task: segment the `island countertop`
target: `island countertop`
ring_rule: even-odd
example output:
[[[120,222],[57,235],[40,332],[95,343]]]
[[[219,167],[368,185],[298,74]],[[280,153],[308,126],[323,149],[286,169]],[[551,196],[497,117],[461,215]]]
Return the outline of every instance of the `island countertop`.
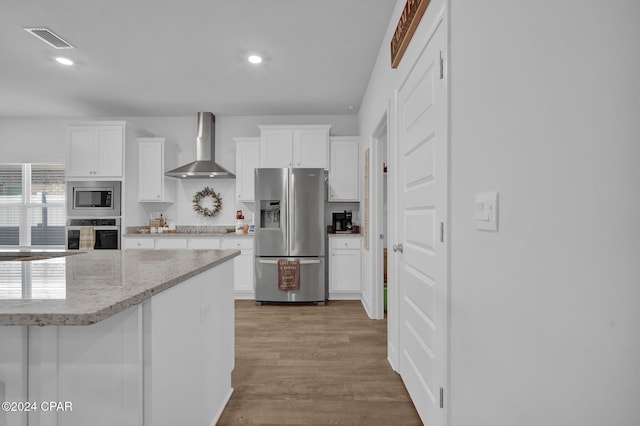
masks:
[[[0,262],[0,325],[37,325],[42,326],[87,325],[95,323],[137,304],[161,292],[239,255],[240,250],[97,250],[91,252],[53,258],[44,260]]]

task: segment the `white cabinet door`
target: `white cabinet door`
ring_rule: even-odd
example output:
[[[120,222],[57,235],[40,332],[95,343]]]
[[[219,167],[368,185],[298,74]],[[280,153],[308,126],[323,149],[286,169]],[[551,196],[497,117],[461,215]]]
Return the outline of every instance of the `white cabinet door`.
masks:
[[[220,249],[221,240],[217,238],[189,238],[188,245],[189,249]]]
[[[104,178],[123,178],[124,150],[124,124],[115,124],[113,125],[88,125],[84,126],[72,125],[67,127],[67,177]]]
[[[330,299],[351,298],[359,298],[361,291],[361,238],[355,237],[346,237],[344,238],[330,237],[329,280]]]
[[[0,331],[0,371],[0,376],[2,380],[0,388],[0,402],[10,401],[21,402],[30,401],[27,387],[29,367],[29,353],[40,356],[37,346],[29,347],[29,327],[23,326],[1,326]],[[8,412],[4,410],[0,412],[0,424],[4,426],[23,426],[27,424],[28,412]],[[50,328],[48,327],[34,327],[38,328]]]
[[[292,130],[288,129],[261,130],[261,140],[262,148],[260,151],[261,162],[260,160],[260,167],[275,168],[285,168],[292,167],[292,149],[293,141]]]
[[[124,130],[122,126],[107,126],[105,127],[96,127],[95,132],[96,166],[96,176],[103,177],[123,177],[123,152]]]
[[[238,238],[226,238],[222,239],[221,244],[221,249],[232,249],[249,250],[253,250],[253,238],[249,237],[242,237]]]
[[[254,261],[253,238],[226,238],[222,240],[221,249],[240,249],[242,254],[234,259],[234,289],[238,298],[245,297],[253,297],[254,287]]]
[[[328,129],[312,129],[293,129],[293,167],[300,168],[320,168],[327,169],[328,133]]]
[[[260,167],[260,138],[235,138],[236,144],[236,193],[237,201],[244,202],[253,202],[255,197],[254,192],[255,169]]]
[[[92,425],[96,426],[125,425],[141,425],[138,421],[142,416],[144,378],[142,373],[144,362],[141,346],[143,339],[143,330],[141,326],[142,308],[138,305],[120,312],[95,324],[84,326],[30,327],[30,340],[34,342],[52,342],[45,347],[40,359],[30,360],[30,381],[35,370],[56,372],[53,378],[49,375],[38,377],[46,384],[55,383],[55,391],[66,400],[72,402],[72,410],[66,413],[62,412],[57,416],[53,413],[35,412],[38,421],[30,417],[28,424],[78,426]],[[34,386],[36,395],[30,395],[33,400],[46,401],[50,393],[45,392],[37,396],[38,386]],[[49,422],[57,417],[59,422]],[[30,385],[30,394],[34,393]]]
[[[254,250],[242,250],[240,256],[234,259],[234,288],[236,292],[254,292]]]
[[[155,249],[187,249],[187,238],[164,238],[160,237],[156,238]]]
[[[136,238],[127,237],[123,239],[123,249],[155,249],[155,243],[154,238]]]
[[[164,172],[172,167],[167,166],[168,161],[167,156],[172,154],[167,153],[167,146],[164,138],[138,138],[138,200],[141,202],[161,202],[172,203],[175,198],[176,179],[164,176]]]
[[[158,201],[162,201],[163,187],[162,171],[163,159],[162,149],[160,144],[152,142],[143,142],[139,140],[138,149],[138,200],[142,202]]]
[[[327,168],[329,133],[331,125],[309,125],[289,126],[265,125],[259,126],[261,133],[260,167],[285,168]]]
[[[95,166],[94,157],[95,153],[94,144],[94,130],[90,127],[69,127],[67,130],[67,155],[68,161],[66,173],[68,177],[92,177],[95,170]]]
[[[359,202],[359,137],[332,137],[330,143],[329,191],[328,201],[332,202]]]

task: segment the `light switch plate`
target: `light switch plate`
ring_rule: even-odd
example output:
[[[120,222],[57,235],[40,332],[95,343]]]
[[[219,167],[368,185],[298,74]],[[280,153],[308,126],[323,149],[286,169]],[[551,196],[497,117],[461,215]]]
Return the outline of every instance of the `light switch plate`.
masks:
[[[498,230],[498,191],[493,191],[491,192],[487,192],[477,193],[475,197],[474,210],[474,216],[477,229],[483,230],[496,231]]]

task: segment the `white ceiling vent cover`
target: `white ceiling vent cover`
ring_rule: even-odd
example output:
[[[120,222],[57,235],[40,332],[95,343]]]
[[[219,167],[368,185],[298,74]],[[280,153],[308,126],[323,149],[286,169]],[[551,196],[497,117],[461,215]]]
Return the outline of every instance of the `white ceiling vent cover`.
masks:
[[[25,27],[24,30],[30,33],[51,46],[57,49],[71,49],[75,47],[54,33],[49,29],[45,27]]]

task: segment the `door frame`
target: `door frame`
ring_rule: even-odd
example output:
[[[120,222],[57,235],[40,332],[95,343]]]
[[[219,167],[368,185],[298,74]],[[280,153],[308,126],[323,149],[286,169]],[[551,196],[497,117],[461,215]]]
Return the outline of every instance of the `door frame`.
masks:
[[[387,113],[387,190],[387,243],[390,247],[393,241],[398,241],[399,225],[398,217],[399,213],[398,186],[398,134],[399,130],[398,119],[398,90],[394,90],[388,102]],[[398,258],[392,251],[388,250],[387,263],[387,359],[393,370],[399,373],[399,313]]]
[[[369,235],[371,263],[371,288],[369,312],[371,319],[384,319],[384,294],[383,271],[383,251],[384,245],[381,237],[383,232],[383,190],[384,180],[381,160],[382,154],[380,141],[383,135],[386,139],[385,148],[385,155],[388,163],[389,131],[389,117],[388,110],[385,110],[374,130],[371,137],[370,177],[372,181],[370,198],[371,224],[371,231]]]

